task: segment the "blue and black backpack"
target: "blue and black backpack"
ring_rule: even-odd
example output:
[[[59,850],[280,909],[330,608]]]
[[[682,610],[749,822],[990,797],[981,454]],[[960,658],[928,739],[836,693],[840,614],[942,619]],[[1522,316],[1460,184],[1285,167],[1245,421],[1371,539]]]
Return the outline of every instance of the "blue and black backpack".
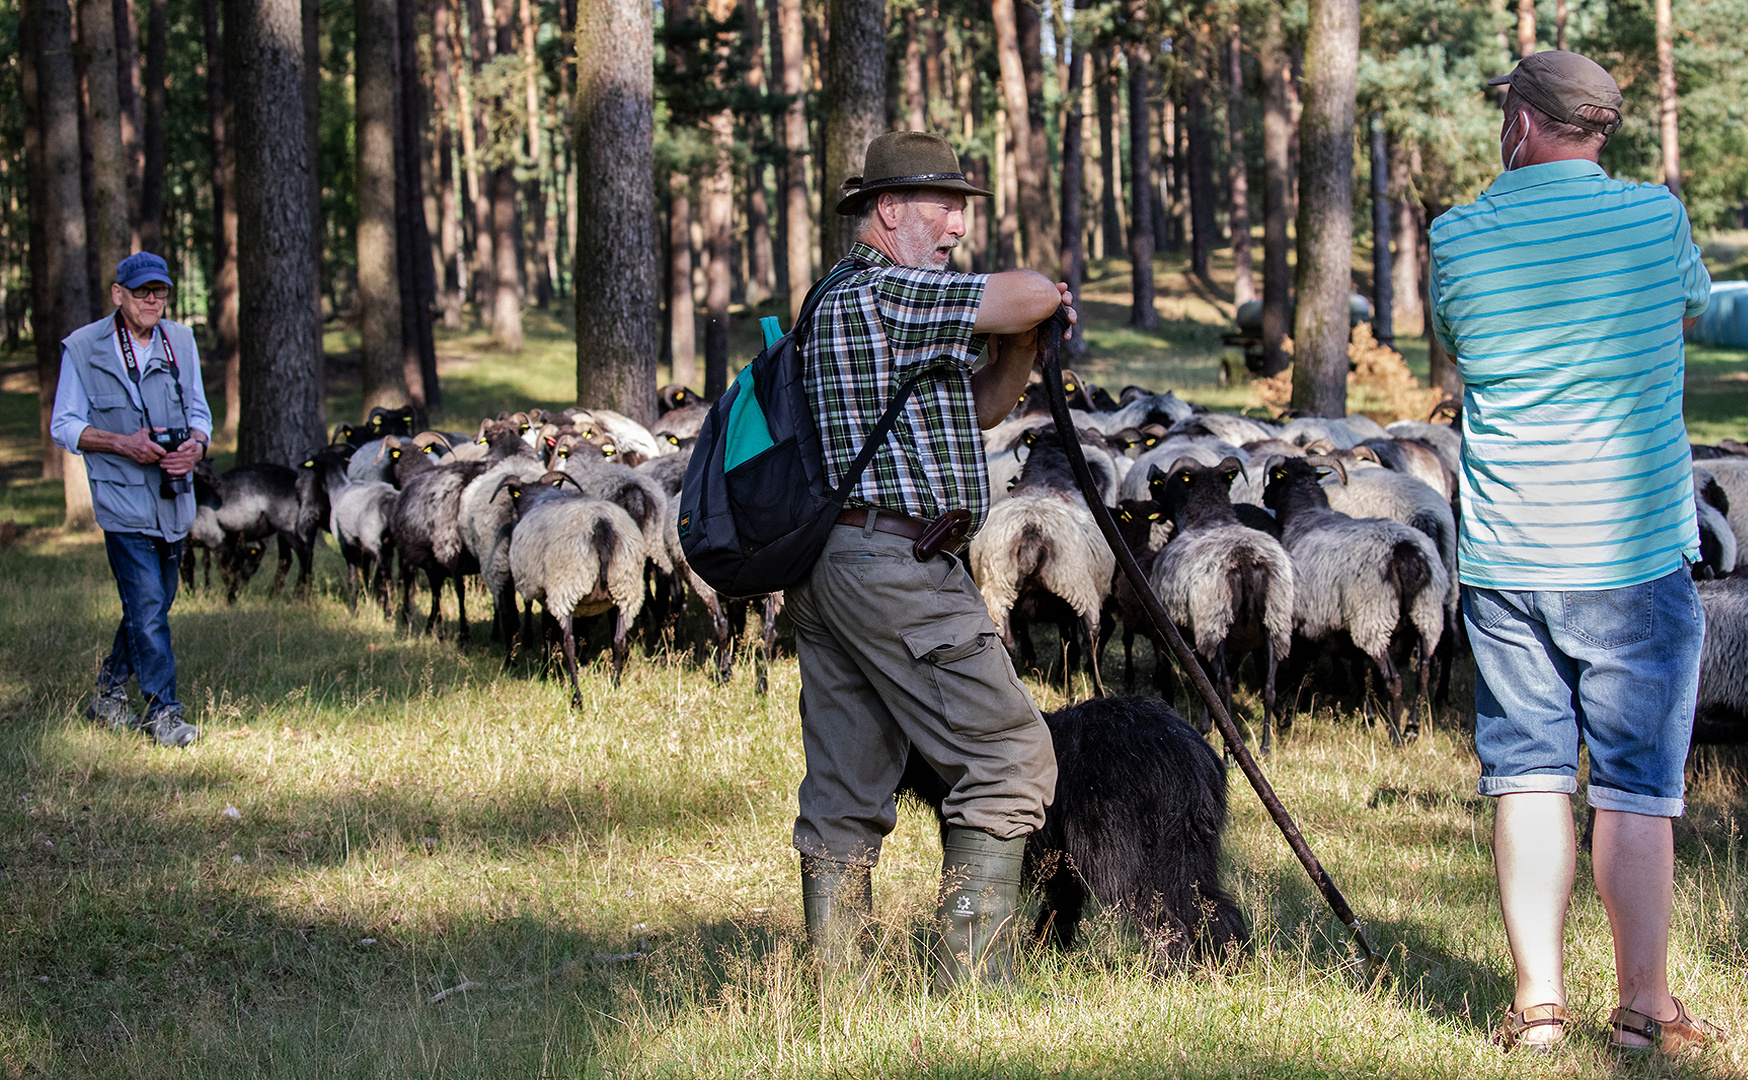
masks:
[[[871,264],[847,258],[811,289],[791,331],[768,344],[715,403],[702,426],[681,490],[677,531],[688,564],[708,585],[727,597],[747,597],[786,589],[807,579],[850,492],[854,490],[878,446],[885,440],[920,376],[914,376],[901,385],[837,488],[828,487],[820,435],[803,382],[803,350],[816,307],[833,285]]]

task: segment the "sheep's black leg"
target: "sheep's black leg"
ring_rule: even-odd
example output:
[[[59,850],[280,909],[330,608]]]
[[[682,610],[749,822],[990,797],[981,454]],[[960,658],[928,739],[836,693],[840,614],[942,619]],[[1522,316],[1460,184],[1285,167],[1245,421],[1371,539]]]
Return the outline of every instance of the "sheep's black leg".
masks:
[[[453,581],[456,595],[458,614],[458,640],[463,644],[471,642],[471,630],[466,612],[465,601],[465,588],[466,574],[456,573],[453,577]]]
[[[347,606],[350,614],[356,615],[358,597],[361,586],[361,580],[363,569],[361,563],[369,557],[353,550],[345,550],[344,554],[347,565]]]
[[[313,544],[306,544],[300,538],[292,545],[299,562],[299,573],[294,594],[299,598],[306,598],[310,595],[313,578],[312,564]]]
[[[291,548],[286,536],[282,533],[277,536],[278,552],[278,562],[274,581],[270,590],[270,597],[277,597],[282,589],[283,583],[289,571],[292,555]]]
[[[1438,670],[1438,685],[1434,700],[1437,705],[1442,706],[1449,704],[1449,696],[1451,673],[1456,652],[1457,638],[1462,620],[1451,617],[1447,608],[1444,630],[1434,655]]]
[[[203,548],[201,554],[203,573],[203,587],[209,591],[211,587],[212,554],[210,550]]]
[[[373,585],[374,594],[379,601],[383,619],[387,622],[391,617],[391,585],[393,572],[392,563],[393,557],[392,550],[382,552],[376,562]]]
[[[1276,682],[1278,663],[1272,644],[1265,641],[1263,648],[1266,661],[1266,668],[1263,688],[1264,720],[1261,748],[1264,756],[1271,754],[1271,732],[1276,723],[1277,711]]]
[[[574,630],[574,617],[568,614],[558,618],[562,630],[563,650],[566,669],[572,689],[571,704],[573,708],[581,706],[582,701],[578,684],[576,646]]]
[[[612,668],[611,685],[616,689],[620,684],[623,670],[628,654],[631,623],[625,616],[624,609],[616,606],[614,631],[612,643]]]
[[[755,658],[756,679],[755,684],[755,692],[760,695],[766,694],[768,687],[768,670],[769,664],[774,655],[776,639],[776,622],[783,605],[783,594],[779,592],[765,596],[762,617],[760,652]]]
[[[1383,685],[1382,689],[1388,694],[1388,701],[1384,705],[1387,726],[1393,745],[1402,746],[1404,741],[1400,720],[1403,702],[1401,677],[1387,648],[1379,656],[1373,658]]]
[[[441,595],[447,576],[443,571],[427,567],[427,578],[432,596],[430,613],[425,629],[426,635],[437,636],[441,620]]]
[[[730,625],[722,599],[714,590],[707,589],[700,594],[711,620],[713,641],[715,645],[716,678],[719,683],[726,683],[732,677],[733,661]]]
[[[411,609],[412,595],[416,582],[416,569],[409,565],[403,557],[400,564],[399,575],[401,590],[401,599],[396,620],[396,629],[405,628],[411,634]]]
[[[190,541],[185,544],[179,564],[179,574],[185,588],[191,590],[194,586],[194,571],[195,563],[194,544]]]
[[[1087,898],[1086,888],[1064,854],[1055,853],[1053,872],[1040,885],[1042,901],[1034,928],[1034,937],[1041,939],[1050,934],[1061,949],[1072,948]]]
[[[1411,742],[1419,737],[1421,726],[1421,711],[1423,704],[1428,701],[1428,691],[1433,661],[1432,652],[1427,649],[1425,639],[1421,636],[1416,645],[1417,667],[1416,691],[1410,706],[1404,729],[1405,738]]]
[[[1125,626],[1123,639],[1125,670],[1124,683],[1125,693],[1132,693],[1134,682],[1133,657],[1133,645],[1135,636],[1132,630]]]

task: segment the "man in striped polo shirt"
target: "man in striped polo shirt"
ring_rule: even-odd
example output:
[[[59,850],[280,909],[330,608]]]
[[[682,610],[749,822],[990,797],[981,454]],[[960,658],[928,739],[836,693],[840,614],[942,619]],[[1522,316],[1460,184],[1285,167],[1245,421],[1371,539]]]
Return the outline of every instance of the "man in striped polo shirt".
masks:
[[[1588,801],[1595,808],[1594,873],[1614,937],[1619,1007],[1610,1015],[1614,1047],[1679,1049],[1705,1041],[1709,1031],[1669,995],[1666,962],[1673,878],[1672,818],[1683,814],[1684,768],[1696,692],[1703,617],[1687,565],[1698,557],[1690,456],[1683,422],[1684,328],[1706,307],[1710,284],[1682,205],[1666,188],[1613,180],[1596,164],[1600,150],[1620,124],[1621,92],[1605,70],[1577,53],[1543,51],[1491,83],[1509,85],[1501,125],[1502,174],[1477,201],[1440,216],[1431,229],[1434,327],[1465,380],[1460,565],[1465,621],[1475,656],[1479,793],[1498,798],[1493,847],[1504,920],[1517,974],[1516,998],[1501,1033],[1503,1043],[1546,1046],[1561,1038],[1567,1019],[1563,970],[1563,925],[1576,868],[1570,794],[1575,792],[1580,737],[1590,753]]]

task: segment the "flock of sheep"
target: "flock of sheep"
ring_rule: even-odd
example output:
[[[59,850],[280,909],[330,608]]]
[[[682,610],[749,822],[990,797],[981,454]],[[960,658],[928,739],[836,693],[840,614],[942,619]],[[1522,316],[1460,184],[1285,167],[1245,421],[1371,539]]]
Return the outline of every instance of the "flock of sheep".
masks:
[[[1117,398],[1067,372],[1064,377],[1082,448],[1106,504],[1115,508],[1152,587],[1228,702],[1243,659],[1254,655],[1265,751],[1274,727],[1288,725],[1306,687],[1372,709],[1374,693],[1394,739],[1414,738],[1423,700],[1444,695],[1461,634],[1456,570],[1456,482],[1462,434],[1445,416],[1381,426],[1362,416],[1276,420],[1197,409],[1173,395],[1128,386]],[[422,431],[413,410],[375,410],[360,428],[343,425],[296,469],[264,464],[195,475],[199,509],[183,570],[191,584],[197,548],[216,555],[229,598],[258,567],[270,539],[279,544],[276,592],[297,556],[300,590],[310,583],[310,556],[320,530],[332,533],[348,564],[348,598],[353,607],[366,587],[387,618],[410,627],[412,594],[421,570],[432,595],[425,631],[441,625],[443,588],[453,581],[462,640],[468,636],[464,580],[476,575],[493,604],[493,635],[507,650],[544,646],[532,615],[540,602],[576,693],[577,640],[572,617],[611,615],[612,676],[617,681],[640,618],[656,642],[692,592],[710,615],[717,676],[729,677],[748,602],[719,597],[687,567],[675,527],[678,490],[707,406],[682,387],[666,387],[659,419],[649,427],[601,408],[501,413],[471,434]],[[1119,626],[1124,633],[1125,679],[1133,684],[1132,638],[1155,635],[1095,524],[1049,417],[1041,386],[1033,385],[1009,419],[985,433],[993,507],[965,555],[1006,646],[1023,662],[1036,662],[1031,624],[1055,623],[1068,667],[1083,667],[1102,694],[1097,655]],[[1748,446],[1694,446],[1696,502],[1704,561],[1695,568],[1709,621],[1696,737],[1721,741],[1748,737],[1748,575],[1736,577],[1736,538],[1748,525]],[[1175,683],[1161,642],[1155,641],[1155,686],[1169,696]],[[764,653],[772,647],[782,597],[764,597]],[[391,606],[391,565],[399,560],[400,604]]]

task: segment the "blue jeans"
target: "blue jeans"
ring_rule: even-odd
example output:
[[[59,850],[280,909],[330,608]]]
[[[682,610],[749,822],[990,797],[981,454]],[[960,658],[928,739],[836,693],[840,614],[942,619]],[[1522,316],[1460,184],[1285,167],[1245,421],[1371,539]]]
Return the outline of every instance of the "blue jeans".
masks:
[[[180,705],[176,698],[176,674],[168,618],[176,593],[183,540],[171,542],[139,533],[104,532],[106,552],[120,594],[123,612],[111,652],[103,663],[98,676],[99,690],[123,687],[130,676],[135,677],[146,703],[145,718],[149,721],[162,709]]]
[[[1684,769],[1692,728],[1705,619],[1690,573],[1684,568],[1656,580],[1622,588],[1590,591],[1517,591],[1463,586],[1463,609],[1476,665],[1477,751],[1483,767],[1478,792],[1489,797],[1520,792],[1575,793],[1580,738],[1590,750],[1589,805],[1650,816],[1679,817],[1684,811]]]

